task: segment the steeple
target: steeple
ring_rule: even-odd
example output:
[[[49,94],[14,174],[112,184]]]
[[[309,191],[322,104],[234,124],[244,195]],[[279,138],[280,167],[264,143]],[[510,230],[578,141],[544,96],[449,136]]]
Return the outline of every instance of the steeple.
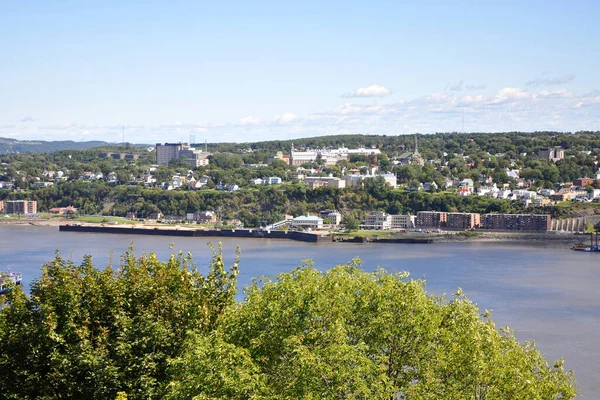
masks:
[[[415,146],[414,153],[418,154],[418,147],[417,138],[417,134],[415,134]]]

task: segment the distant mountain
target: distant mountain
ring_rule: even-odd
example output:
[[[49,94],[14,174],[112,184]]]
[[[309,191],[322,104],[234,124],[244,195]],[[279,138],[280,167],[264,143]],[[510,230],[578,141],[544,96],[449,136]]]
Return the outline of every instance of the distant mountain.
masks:
[[[22,141],[10,138],[0,138],[0,154],[13,153],[46,153],[64,150],[84,150],[102,146],[106,146],[110,143],[103,141],[87,141],[83,142],[67,141]]]

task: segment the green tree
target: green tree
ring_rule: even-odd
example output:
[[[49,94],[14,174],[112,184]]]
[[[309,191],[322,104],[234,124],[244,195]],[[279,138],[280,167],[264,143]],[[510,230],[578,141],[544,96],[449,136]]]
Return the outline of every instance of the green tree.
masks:
[[[564,372],[562,360],[549,366],[532,344],[521,345],[508,329],[497,331],[487,311],[483,314],[458,291],[452,300],[426,295],[423,281],[407,279],[408,273],[389,274],[382,270],[369,273],[361,271],[358,259],[348,265],[338,266],[324,273],[315,270],[310,263],[290,272],[255,283],[247,291],[245,300],[225,312],[215,333],[209,337],[190,337],[185,355],[176,361],[171,398],[266,399],[439,399],[573,399],[576,393],[572,373]]]
[[[219,315],[233,303],[236,289],[237,262],[226,272],[220,250],[213,253],[213,259],[206,277],[199,273],[191,259],[180,254],[171,256],[168,262],[160,262],[153,253],[136,258],[132,249],[124,255],[119,270],[108,267],[102,271],[93,267],[91,257],[86,257],[80,266],[58,256],[43,267],[41,278],[33,283],[30,298],[19,288],[0,296],[0,393],[3,398],[24,399],[84,398],[88,399],[115,398],[118,392],[125,392],[129,399],[161,398],[169,379],[167,372],[168,361],[182,354],[184,343],[190,332],[207,333],[214,330]]]

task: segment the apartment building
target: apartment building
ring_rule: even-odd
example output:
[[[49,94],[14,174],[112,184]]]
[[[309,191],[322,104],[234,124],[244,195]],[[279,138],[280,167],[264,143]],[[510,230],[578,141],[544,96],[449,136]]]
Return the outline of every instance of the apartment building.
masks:
[[[564,159],[564,150],[562,147],[558,146],[557,147],[551,148],[543,148],[538,151],[538,157],[541,159],[545,159],[545,160],[553,162]]]
[[[192,147],[185,143],[166,143],[164,144],[156,143],[156,149],[157,165],[168,165],[171,160],[178,159],[191,166],[192,167],[197,167],[210,164],[209,163],[208,157],[212,154]]]
[[[0,206],[0,211],[7,214],[37,214],[37,201],[19,200],[5,200]]]
[[[481,217],[479,213],[463,213],[453,212],[448,214],[447,227],[451,229],[468,229],[479,228],[481,224]]]
[[[448,212],[426,211],[418,211],[416,218],[416,227],[439,228],[447,226],[448,217]]]
[[[415,216],[408,214],[406,215],[391,215],[391,229],[396,230],[414,228],[415,224]]]
[[[546,231],[550,229],[551,225],[551,216],[543,214],[486,214],[484,217],[484,226],[487,229],[502,230],[538,231]]]

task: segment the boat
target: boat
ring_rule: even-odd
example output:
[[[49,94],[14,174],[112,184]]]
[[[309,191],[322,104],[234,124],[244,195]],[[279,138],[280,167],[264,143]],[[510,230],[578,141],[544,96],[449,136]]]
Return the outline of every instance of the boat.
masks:
[[[9,290],[10,286],[15,285],[21,285],[22,279],[22,272],[16,272],[8,270],[9,271],[0,271],[0,294],[2,294]]]
[[[600,247],[599,243],[598,232],[594,232],[590,233],[590,246],[587,246],[582,243],[578,243],[570,248],[575,251],[586,252],[600,252]]]

